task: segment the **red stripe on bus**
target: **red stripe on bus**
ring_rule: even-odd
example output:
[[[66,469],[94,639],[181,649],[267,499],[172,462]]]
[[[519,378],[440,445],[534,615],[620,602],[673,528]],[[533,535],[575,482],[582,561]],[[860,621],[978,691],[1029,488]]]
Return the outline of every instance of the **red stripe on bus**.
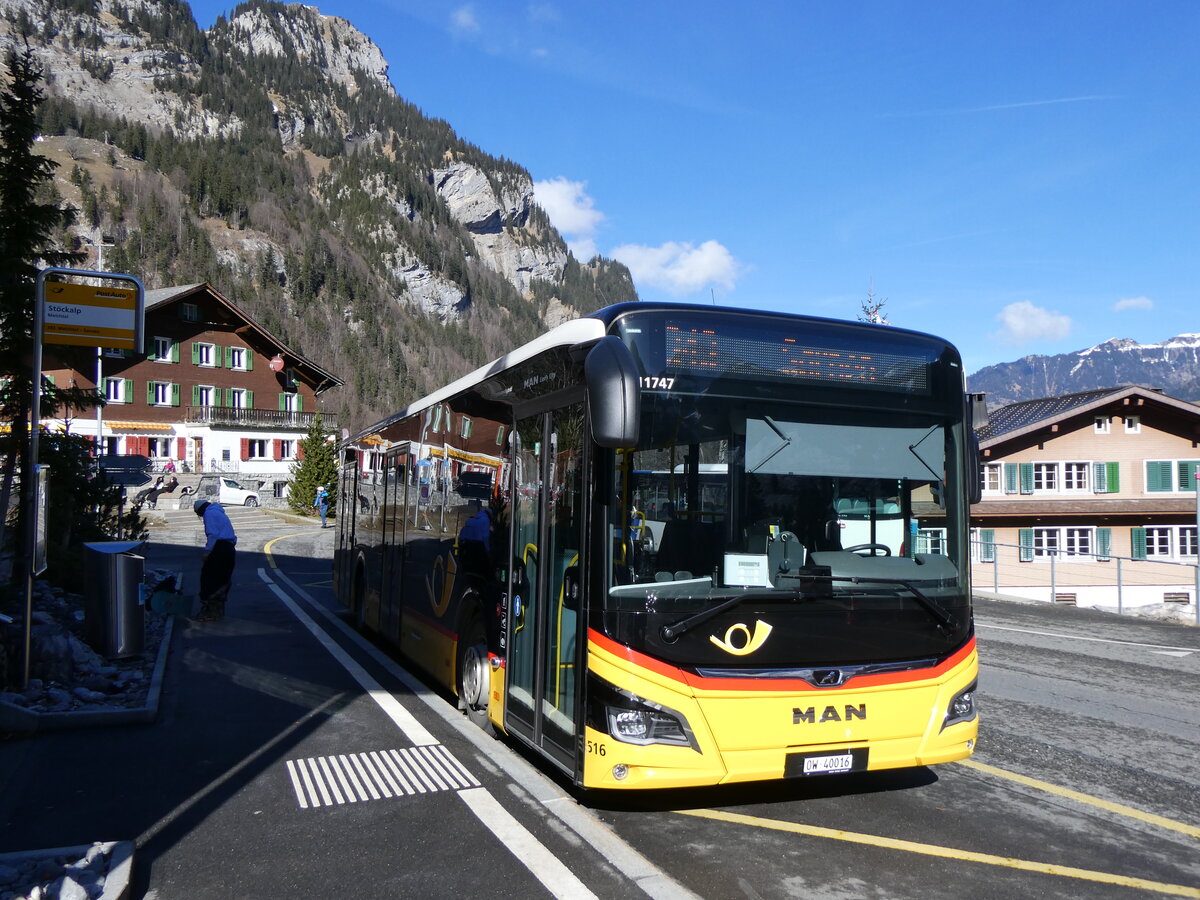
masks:
[[[741,691],[770,692],[827,691],[798,678],[714,678],[695,675],[610,639],[593,629],[589,629],[588,637],[598,648],[631,663],[701,691]],[[929,680],[939,677],[960,664],[975,652],[976,642],[973,636],[963,647],[937,665],[921,669],[859,676],[849,680],[856,687],[865,687],[900,684]],[[838,668],[834,665],[815,668]]]

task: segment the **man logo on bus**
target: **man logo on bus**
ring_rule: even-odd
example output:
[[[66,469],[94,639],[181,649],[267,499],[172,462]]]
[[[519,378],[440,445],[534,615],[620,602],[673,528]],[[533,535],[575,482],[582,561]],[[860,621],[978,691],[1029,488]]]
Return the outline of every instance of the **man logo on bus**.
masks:
[[[756,620],[753,632],[745,624],[735,623],[727,629],[723,640],[714,635],[710,635],[710,641],[726,652],[738,656],[744,656],[753,653],[763,645],[772,630],[772,626],[761,620]]]
[[[867,719],[866,704],[857,704],[859,705],[846,704],[842,712],[832,705],[825,707],[818,720],[815,707],[809,707],[805,709],[793,708],[793,724],[809,723],[813,724],[848,721],[855,719]]]

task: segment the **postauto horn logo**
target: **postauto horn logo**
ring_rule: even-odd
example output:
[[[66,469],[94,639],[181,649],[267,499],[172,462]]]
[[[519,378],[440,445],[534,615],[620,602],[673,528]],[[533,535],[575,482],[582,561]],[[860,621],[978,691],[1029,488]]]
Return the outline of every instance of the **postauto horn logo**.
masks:
[[[737,656],[745,656],[753,653],[763,645],[772,631],[772,625],[758,619],[754,624],[753,629],[742,623],[735,623],[726,630],[723,639],[711,634],[709,640],[718,647],[728,653]]]

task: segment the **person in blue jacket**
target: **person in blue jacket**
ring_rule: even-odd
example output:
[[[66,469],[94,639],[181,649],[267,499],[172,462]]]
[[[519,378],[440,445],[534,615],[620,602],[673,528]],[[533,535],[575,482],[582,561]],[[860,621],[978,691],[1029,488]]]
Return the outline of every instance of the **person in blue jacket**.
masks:
[[[205,622],[218,621],[223,618],[236,560],[236,546],[237,538],[230,520],[221,505],[202,498],[195,501],[193,505],[194,512],[203,519],[206,540],[200,577],[200,610],[194,620]]]
[[[317,490],[315,500],[313,505],[319,512],[321,519],[321,528],[327,528],[327,514],[329,506],[329,495],[326,486],[320,485]]]

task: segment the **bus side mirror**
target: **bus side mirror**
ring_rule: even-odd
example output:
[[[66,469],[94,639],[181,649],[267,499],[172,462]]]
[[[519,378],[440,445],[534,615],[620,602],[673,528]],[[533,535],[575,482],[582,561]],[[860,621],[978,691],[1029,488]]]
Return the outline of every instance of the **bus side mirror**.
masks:
[[[589,351],[584,361],[590,424],[594,440],[602,447],[614,449],[632,449],[637,446],[639,432],[640,386],[638,371],[628,346],[618,338],[610,335],[600,339]]]

